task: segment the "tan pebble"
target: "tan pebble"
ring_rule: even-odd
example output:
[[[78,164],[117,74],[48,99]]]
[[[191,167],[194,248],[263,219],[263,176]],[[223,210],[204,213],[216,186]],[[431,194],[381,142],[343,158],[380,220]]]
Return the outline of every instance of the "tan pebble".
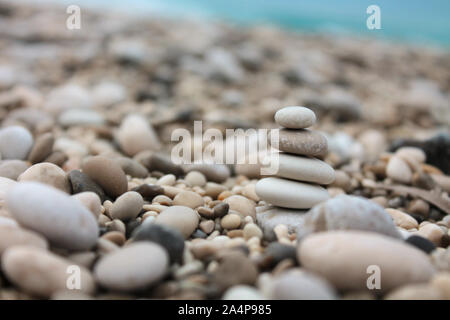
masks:
[[[103,238],[112,242],[119,246],[122,246],[125,242],[126,241],[125,237],[123,233],[118,231],[111,231],[102,235],[102,239]]]
[[[95,156],[87,159],[82,165],[82,171],[86,174],[92,179],[109,195],[114,198],[119,196],[124,193],[128,191],[128,184],[126,176],[124,172],[120,166],[113,160],[102,156]]]
[[[5,225],[0,225],[0,257],[7,248],[17,245],[25,245],[39,248],[43,249],[47,249],[48,245],[47,240],[39,234],[29,230],[23,229],[17,226]]]
[[[162,205],[158,204],[147,204],[143,206],[143,209],[149,211],[154,211],[159,213],[160,212],[168,208],[169,206]]]
[[[173,202],[170,198],[164,195],[159,195],[154,198],[153,197],[152,203],[155,202],[159,203],[159,204],[167,206],[171,206]]]
[[[434,174],[439,175],[443,175],[443,172],[439,169],[429,164],[424,163],[424,164],[421,165],[423,171],[428,174],[432,175]]]
[[[263,234],[261,230],[256,224],[250,223],[246,225],[243,230],[245,239],[249,239],[253,237],[256,237],[262,240]]]
[[[174,186],[176,181],[176,179],[175,175],[171,174],[167,174],[167,175],[161,177],[156,183],[156,185],[165,186]]]
[[[341,170],[336,170],[335,173],[335,180],[330,185],[330,187],[336,187],[344,190],[348,190],[351,188],[351,184],[349,175],[345,172]]]
[[[42,183],[47,184],[63,191],[70,194],[71,193],[71,189],[67,174],[59,167],[51,163],[40,163],[34,165],[30,167],[26,170],[19,176],[17,180],[18,182],[29,181],[33,181]]]
[[[99,218],[102,209],[101,202],[100,198],[99,197],[96,193],[87,191],[88,192],[82,192],[71,196],[81,202],[84,206],[90,210],[90,212],[95,216],[93,217]]]
[[[436,274],[432,279],[430,283],[433,287],[438,289],[440,292],[443,299],[450,300],[450,272],[443,272]]]
[[[370,200],[385,208],[388,206],[388,202],[387,198],[382,196],[378,196],[378,197],[371,198]]]
[[[28,161],[29,161],[33,164],[40,163],[38,162],[43,162],[51,153],[53,148],[54,142],[54,138],[52,133],[44,133],[37,138],[28,156]]]
[[[228,197],[232,196],[234,194],[230,191],[227,190],[222,192],[218,195],[217,199],[218,197],[218,200],[223,200],[227,198]]]
[[[215,225],[214,221],[210,220],[205,220],[207,221],[202,221],[199,226],[201,230],[207,234],[209,234],[214,230],[215,226]]]
[[[408,230],[409,229],[418,227],[418,223],[414,218],[407,214],[398,210],[390,208],[385,209],[390,215],[394,221],[394,223],[398,226]]]
[[[225,203],[228,203],[230,209],[239,212],[239,214],[243,217],[247,216],[251,216],[252,218],[256,219],[256,217],[255,202],[242,196],[238,195],[234,195],[229,197],[224,200]]]
[[[387,176],[395,181],[396,181],[408,184],[412,181],[412,172],[410,168],[406,162],[401,158],[397,156],[393,156],[389,161],[387,166],[386,171]]]
[[[418,214],[425,216],[429,213],[429,208],[430,208],[428,203],[420,199],[415,199],[411,201],[408,207],[408,212]]]
[[[103,256],[118,250],[121,248],[118,245],[111,241],[101,237],[101,238],[98,239],[96,245],[96,249],[98,254]]]
[[[207,195],[214,199],[216,199],[222,192],[226,190],[226,187],[220,184],[219,184],[212,182],[207,182],[205,188],[205,195]]]
[[[442,175],[432,174],[431,176],[434,181],[445,191],[449,193],[450,193],[450,176],[446,175]]]
[[[111,221],[105,224],[108,230],[109,231],[118,231],[124,234],[125,234],[126,230],[126,226],[125,225],[121,220],[115,219]]]
[[[100,214],[98,218],[98,222],[100,226],[105,227],[106,225],[106,223],[111,222],[110,218],[107,216],[103,214]]]
[[[198,209],[197,207],[197,212],[203,217],[207,219],[213,219],[215,217],[214,212],[212,209],[204,207],[199,207]]]
[[[243,230],[239,229],[234,229],[236,230],[231,230],[227,232],[227,236],[230,238],[240,238],[244,237],[244,233]]]
[[[175,205],[181,205],[189,207],[193,209],[197,208],[198,207],[203,206],[204,202],[203,198],[198,194],[194,192],[190,191],[183,191],[176,195],[173,201],[174,206]]]
[[[124,220],[124,221],[136,218],[140,212],[143,206],[143,200],[142,196],[138,193],[133,191],[130,191],[123,194],[115,200],[109,211],[111,218],[115,219]]]
[[[241,224],[241,218],[239,215],[235,214],[228,214],[222,218],[221,221],[221,225],[224,229],[228,229],[229,230],[238,228]]]
[[[186,175],[185,180],[192,186],[196,186],[203,187],[206,183],[207,181],[205,177],[201,172],[195,171],[191,171]]]
[[[260,201],[260,199],[256,193],[255,188],[255,184],[249,184],[245,186],[242,191],[242,195],[256,202]]]
[[[440,246],[442,237],[445,235],[444,231],[438,226],[435,224],[429,223],[420,227],[418,231],[415,234],[422,236],[426,238],[432,242],[437,246]]]
[[[418,148],[412,147],[403,147],[398,149],[395,153],[398,156],[404,159],[404,160],[408,161],[408,159],[412,159],[417,162],[422,163],[426,162],[426,155],[423,150]]]
[[[185,190],[183,190],[183,189],[171,186],[164,186],[164,195],[168,196],[168,197],[173,199],[177,194]]]
[[[29,293],[41,297],[49,297],[55,292],[61,290],[67,290],[68,276],[68,271],[75,272],[75,269],[68,269],[74,263],[62,258],[52,253],[42,249],[36,249],[36,247],[24,246],[15,246],[6,250],[2,257],[2,268],[7,278],[17,286]],[[95,288],[95,282],[88,269],[78,265],[80,273],[80,292],[90,294],[94,292]]]
[[[197,213],[189,207],[184,206],[174,205],[164,210],[160,213],[156,219],[156,223],[164,224],[168,226],[176,229],[181,232],[186,239],[193,233],[198,226],[199,222],[199,218]]]
[[[289,237],[288,236],[288,228],[287,226],[283,224],[280,224],[276,226],[275,225],[274,232],[278,240]]]
[[[438,300],[442,299],[441,295],[439,290],[428,284],[409,284],[390,292],[385,298],[385,300]]]

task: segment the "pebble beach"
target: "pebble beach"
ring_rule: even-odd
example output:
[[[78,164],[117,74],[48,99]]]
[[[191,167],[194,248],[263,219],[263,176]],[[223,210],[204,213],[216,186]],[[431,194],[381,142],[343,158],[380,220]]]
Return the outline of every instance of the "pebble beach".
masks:
[[[153,16],[147,19],[112,11],[83,10],[81,30],[67,30],[65,7],[52,4],[35,5],[3,0],[0,4],[0,300],[34,299],[73,300],[109,299],[264,300],[450,300],[450,54],[447,48],[425,47],[365,38],[298,33],[268,26],[237,27],[229,23]],[[194,121],[202,121],[204,131],[213,127],[224,134],[227,129],[280,129],[276,149],[280,151],[278,172],[270,176],[261,175],[262,163],[176,163],[170,155],[177,142],[170,138],[175,129],[194,130]]]

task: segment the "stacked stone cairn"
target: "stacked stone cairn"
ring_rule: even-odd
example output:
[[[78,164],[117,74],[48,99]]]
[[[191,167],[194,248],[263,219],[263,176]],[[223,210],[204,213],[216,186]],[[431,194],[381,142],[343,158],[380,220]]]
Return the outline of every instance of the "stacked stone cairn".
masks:
[[[256,193],[263,200],[272,205],[284,208],[297,209],[308,209],[319,203],[328,199],[329,195],[326,189],[321,186],[332,183],[335,178],[334,169],[326,163],[316,157],[324,157],[327,152],[328,146],[326,137],[319,132],[307,129],[316,123],[316,117],[313,111],[307,108],[298,106],[290,106],[278,110],[275,115],[275,122],[282,127],[279,131],[279,143],[278,148],[280,153],[272,154],[271,157],[278,156],[279,165],[277,173],[273,176],[261,179],[256,185]]]

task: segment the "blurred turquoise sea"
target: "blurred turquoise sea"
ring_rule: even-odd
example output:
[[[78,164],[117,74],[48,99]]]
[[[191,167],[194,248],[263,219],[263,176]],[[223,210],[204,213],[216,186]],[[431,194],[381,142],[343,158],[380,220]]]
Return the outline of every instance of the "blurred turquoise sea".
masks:
[[[198,17],[225,20],[238,24],[252,25],[257,24],[270,24],[293,30],[312,32],[379,37],[391,40],[423,45],[450,47],[450,0],[312,0],[308,1],[300,0],[125,0],[53,0],[61,3],[72,4],[77,4],[81,7],[108,8],[140,14],[150,13],[176,17]],[[381,8],[381,30],[368,30],[366,26],[367,13],[366,8],[373,3]]]

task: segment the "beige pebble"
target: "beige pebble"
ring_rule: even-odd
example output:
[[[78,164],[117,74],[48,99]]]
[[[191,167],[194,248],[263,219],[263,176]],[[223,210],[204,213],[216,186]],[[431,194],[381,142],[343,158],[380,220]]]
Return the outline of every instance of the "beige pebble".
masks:
[[[438,300],[443,299],[438,289],[428,284],[410,284],[399,288],[389,293],[385,298],[385,300]]]
[[[450,272],[440,272],[435,275],[432,279],[430,283],[433,287],[438,289],[440,292],[443,299],[450,300]]]
[[[99,218],[102,209],[101,205],[101,201],[99,197],[96,193],[88,191],[87,192],[83,192],[73,195],[72,194],[72,198],[76,199],[80,202],[87,208],[91,211],[95,218]]]
[[[328,279],[337,289],[346,290],[367,290],[367,281],[368,277],[367,268],[372,265],[378,266],[381,270],[382,283],[381,290],[385,292],[406,284],[426,282],[433,276],[435,270],[428,257],[424,252],[412,246],[394,238],[372,232],[350,231],[328,231],[310,235],[300,242],[297,253],[303,267],[316,273]]]
[[[408,161],[408,159],[412,159],[417,162],[420,163],[424,163],[426,160],[426,156],[425,152],[421,149],[413,147],[403,147],[398,149],[395,153],[396,155],[400,157],[406,161]]]
[[[60,290],[67,290],[67,283],[72,284],[68,278],[71,274],[80,270],[80,292],[88,294],[92,294],[95,289],[95,283],[93,278],[88,270],[81,266],[74,266],[73,262],[62,258],[50,252],[35,247],[25,246],[15,246],[6,250],[2,257],[2,268],[9,280],[26,292],[42,297],[49,297],[54,293]]]
[[[123,194],[115,200],[109,211],[109,215],[114,219],[124,220],[124,221],[133,219],[137,217],[141,210],[144,204],[142,196],[138,192],[130,191]]]
[[[201,172],[195,171],[191,171],[186,175],[185,180],[192,186],[196,186],[203,187],[207,182],[206,178],[205,177]]]
[[[243,196],[237,195],[232,195],[228,197],[222,201],[226,203],[229,205],[229,209],[237,211],[243,218],[246,216],[250,216],[254,219],[256,219],[256,213],[255,206],[256,206],[255,202]]]
[[[246,224],[243,230],[244,236],[245,239],[249,239],[255,237],[262,239],[263,235],[262,231],[261,230],[257,225],[253,223]]]
[[[429,213],[429,211],[430,207],[428,203],[421,199],[415,199],[411,201],[408,207],[408,212],[418,214],[425,216]]]
[[[126,291],[132,291],[146,288],[162,279],[166,272],[169,265],[169,258],[165,249],[154,242],[142,241],[143,242],[134,243],[104,256],[96,265],[94,269],[94,273],[96,278],[101,285],[111,290]]]
[[[395,181],[408,184],[411,183],[412,179],[412,172],[410,168],[406,162],[401,158],[397,156],[392,156],[389,161],[387,166],[386,171],[387,176]]]
[[[154,223],[163,224],[176,229],[181,232],[186,239],[193,233],[198,226],[199,222],[199,218],[197,213],[192,209],[188,207],[184,206],[175,205],[164,210],[159,214]]]
[[[205,186],[205,194],[215,199],[219,196],[218,195],[227,189],[226,187],[220,184],[212,182],[207,182]]]
[[[450,193],[450,176],[446,175],[444,175],[432,174],[431,176],[436,183],[445,191],[449,193]]]
[[[398,226],[408,230],[414,228],[418,228],[418,223],[414,218],[407,214],[398,210],[390,208],[385,209],[390,215],[394,221],[394,223]]]
[[[24,245],[31,246],[44,249],[47,249],[48,245],[47,240],[37,233],[29,230],[23,229],[17,226],[7,225],[0,225],[0,258],[4,251],[10,247],[17,245]]]
[[[193,209],[200,207],[204,205],[204,201],[202,197],[198,194],[194,192],[190,191],[182,191],[175,196],[173,201],[173,205],[180,205],[189,207]]]
[[[297,129],[307,128],[315,124],[316,117],[313,111],[307,108],[300,106],[287,106],[289,107],[284,107],[277,111],[274,116],[275,122],[279,125],[286,128]]]
[[[260,201],[260,199],[258,195],[256,194],[256,190],[255,188],[256,184],[252,183],[248,183],[242,190],[242,195],[249,199],[250,199],[256,202]]]
[[[82,165],[82,171],[86,174],[98,184],[99,184],[106,193],[114,198],[119,196],[124,193],[128,190],[128,184],[126,176],[124,172],[120,166],[113,160],[102,156],[94,156],[85,161]]]
[[[173,204],[173,200],[168,197],[164,195],[159,195],[154,198],[153,197],[152,203],[158,203],[162,205],[169,206],[171,206]]]
[[[420,227],[418,231],[413,234],[416,234],[422,236],[426,238],[432,242],[437,246],[440,246],[442,237],[443,237],[445,233],[444,232],[438,225],[432,223],[428,223]]]
[[[71,193],[71,189],[67,174],[59,167],[51,163],[46,162],[33,165],[23,172],[18,178],[18,182],[29,181],[33,181],[42,183],[47,184],[51,186],[61,190],[69,194]]]
[[[156,183],[156,185],[165,186],[174,186],[176,181],[176,179],[175,175],[171,174],[167,174],[158,179],[158,180]]]
[[[122,246],[125,242],[126,241],[125,237],[123,233],[118,231],[111,231],[104,234],[103,234],[101,238],[103,238],[112,242],[119,246]]]
[[[207,234],[209,234],[214,230],[215,226],[215,224],[213,220],[204,220],[206,221],[202,221],[199,226],[201,230]]]
[[[221,220],[221,226],[225,229],[230,230],[238,228],[241,224],[241,218],[239,215],[235,214],[226,214]]]

